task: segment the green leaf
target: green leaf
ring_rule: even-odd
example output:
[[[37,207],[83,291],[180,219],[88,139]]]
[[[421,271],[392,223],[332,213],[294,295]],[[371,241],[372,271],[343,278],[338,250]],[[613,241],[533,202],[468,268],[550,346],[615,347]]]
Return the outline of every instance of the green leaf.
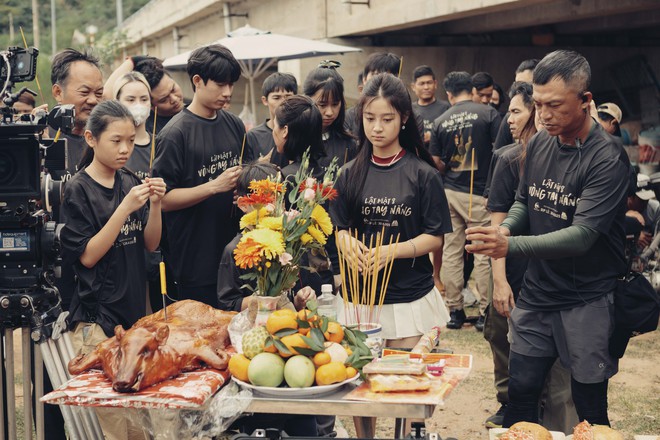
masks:
[[[238,278],[245,280],[256,280],[258,276],[259,275],[255,272],[250,272],[243,274]]]
[[[306,306],[309,310],[315,313],[317,313],[316,312],[318,308],[318,303],[316,299],[312,299],[308,301],[307,300]]]
[[[313,356],[323,350],[315,350],[310,348],[302,347],[294,347],[297,352],[298,352],[302,355],[309,356]]]
[[[276,336],[280,338],[286,336],[294,334],[298,332],[298,330],[297,329],[289,328],[283,328],[285,329],[281,329],[274,334]]]
[[[322,346],[324,345],[325,339],[323,333],[320,329],[316,328],[311,328],[310,333],[311,338],[315,340],[315,342],[316,342]]]
[[[323,344],[320,344],[312,338],[306,336],[302,336],[302,340],[313,350],[316,350],[317,352],[322,351],[324,351],[325,348]]]
[[[309,328],[311,327],[309,322],[305,320],[297,319],[296,320],[299,326],[299,328],[303,328],[304,329]]]
[[[292,354],[288,347],[278,339],[274,339],[274,342],[275,346],[278,350],[279,351],[285,354]]]
[[[321,324],[320,328],[322,333],[324,333],[328,331],[328,325],[329,319],[326,317],[322,317],[321,320]]]
[[[354,333],[351,329],[345,328],[345,337],[351,346],[356,346],[357,344],[357,340]]]
[[[264,344],[264,348],[268,348],[274,345],[274,343],[275,339],[271,336],[268,336]]]

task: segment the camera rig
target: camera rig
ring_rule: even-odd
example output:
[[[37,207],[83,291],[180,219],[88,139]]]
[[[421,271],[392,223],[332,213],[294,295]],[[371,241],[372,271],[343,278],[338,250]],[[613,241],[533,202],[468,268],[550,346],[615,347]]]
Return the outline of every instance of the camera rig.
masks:
[[[0,369],[0,388],[7,387],[0,405],[7,404],[7,420],[2,423],[11,438],[15,438],[16,427],[13,338],[15,329],[22,328],[23,372],[29,371],[32,363],[35,367],[35,393],[37,402],[43,393],[43,371],[41,367],[45,364],[52,386],[57,387],[70,378],[66,366],[74,355],[65,320],[68,313],[62,311],[60,295],[54,281],[60,275],[61,265],[59,233],[64,225],[55,223],[53,213],[60,203],[62,192],[62,182],[51,178],[49,171],[64,170],[66,165],[66,141],[43,141],[42,134],[48,126],[67,132],[73,127],[74,115],[73,106],[58,106],[48,113],[43,109],[20,115],[12,107],[22,93],[37,94],[25,87],[12,94],[14,82],[29,81],[36,77],[36,61],[39,51],[35,48],[23,49],[16,47],[10,47],[0,53],[0,99],[5,106],[1,109],[0,130],[0,329],[4,338],[6,378],[2,377],[5,370]],[[69,435],[74,439],[103,438],[96,416],[86,409],[61,407]],[[31,382],[23,378],[25,427],[31,426]],[[42,403],[36,405],[36,430],[38,438],[43,438],[44,430]],[[35,344],[34,361],[30,355],[31,342]],[[4,416],[4,409],[0,414],[0,421]],[[0,432],[0,438],[4,438],[4,432]]]

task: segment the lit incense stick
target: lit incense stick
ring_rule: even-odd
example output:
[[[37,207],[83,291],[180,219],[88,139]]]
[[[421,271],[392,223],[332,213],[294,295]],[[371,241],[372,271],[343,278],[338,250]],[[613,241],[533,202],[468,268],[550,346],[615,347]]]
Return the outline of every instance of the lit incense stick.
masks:
[[[401,55],[400,60],[399,68],[397,76],[399,79],[401,76],[403,61],[403,56],[402,57]]]
[[[42,104],[46,104],[44,95],[41,88],[36,71],[35,73],[35,80],[42,102]],[[28,45],[24,34],[22,26],[19,27],[21,33],[24,44],[26,50],[28,49]]]

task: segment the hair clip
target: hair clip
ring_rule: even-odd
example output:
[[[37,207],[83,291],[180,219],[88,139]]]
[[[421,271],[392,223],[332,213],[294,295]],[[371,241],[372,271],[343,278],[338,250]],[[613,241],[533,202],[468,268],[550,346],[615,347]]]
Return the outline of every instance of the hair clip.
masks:
[[[321,68],[336,69],[340,67],[341,67],[341,63],[339,61],[329,60],[324,60],[319,63],[318,67]]]

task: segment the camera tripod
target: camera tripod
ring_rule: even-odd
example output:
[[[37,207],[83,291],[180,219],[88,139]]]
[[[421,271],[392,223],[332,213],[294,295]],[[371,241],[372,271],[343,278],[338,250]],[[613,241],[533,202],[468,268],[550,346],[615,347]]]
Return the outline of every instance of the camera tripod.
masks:
[[[70,378],[67,367],[69,360],[75,355],[65,320],[69,312],[62,312],[60,305],[59,294],[53,286],[41,286],[41,289],[11,290],[0,289],[0,324],[3,330],[5,353],[4,363],[6,378],[0,368],[0,390],[6,398],[6,407],[7,420],[2,420],[3,426],[7,427],[8,436],[7,440],[17,440],[17,433],[14,370],[15,360],[14,347],[14,330],[21,328],[21,332],[25,439],[32,440],[32,388],[29,373],[34,365],[35,424],[37,440],[45,439],[43,408],[40,399],[43,395],[43,364],[45,366],[53,387],[57,388]],[[90,408],[60,405],[69,438],[73,440],[92,440],[103,439],[103,435],[94,411]],[[4,418],[5,411],[4,402],[0,399],[0,419]],[[5,432],[3,428],[0,432],[0,440],[5,440]],[[31,346],[34,342],[34,359],[31,359]]]

